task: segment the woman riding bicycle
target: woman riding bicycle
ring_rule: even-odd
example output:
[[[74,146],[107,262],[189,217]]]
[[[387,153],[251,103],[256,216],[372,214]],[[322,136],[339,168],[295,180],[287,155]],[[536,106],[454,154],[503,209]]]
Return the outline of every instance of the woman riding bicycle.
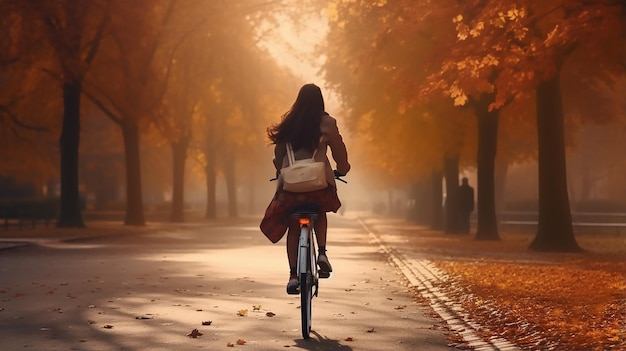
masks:
[[[313,84],[306,84],[301,88],[295,101],[290,110],[283,115],[280,123],[271,125],[267,130],[271,144],[275,145],[273,162],[277,170],[278,182],[276,194],[267,209],[261,225],[261,230],[274,243],[280,240],[287,229],[287,252],[290,270],[290,276],[286,291],[291,294],[298,294],[298,282],[296,272],[299,229],[299,222],[288,217],[294,209],[303,205],[314,205],[319,212],[318,217],[314,224],[319,249],[318,264],[321,272],[332,272],[332,267],[326,254],[327,221],[326,212],[336,212],[341,205],[336,190],[335,175],[345,175],[350,169],[346,148],[335,119],[325,112],[324,101],[320,88]],[[287,192],[282,189],[282,180],[280,176],[280,169],[289,165],[286,143],[291,143],[296,160],[314,157],[316,162],[325,162],[328,187],[322,190],[300,193]],[[327,147],[331,148],[332,156],[337,166],[334,172],[326,155]]]

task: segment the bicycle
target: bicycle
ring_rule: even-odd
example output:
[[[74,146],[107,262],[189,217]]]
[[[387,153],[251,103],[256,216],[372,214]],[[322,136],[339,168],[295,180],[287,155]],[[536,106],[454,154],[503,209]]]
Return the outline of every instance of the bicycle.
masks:
[[[312,298],[318,296],[320,272],[317,267],[317,257],[314,236],[314,222],[317,218],[317,211],[312,211],[306,208],[295,211],[291,216],[297,218],[300,228],[297,268],[297,275],[300,288],[301,312],[302,337],[307,340],[310,336],[312,316]],[[331,274],[324,272],[326,278]]]
[[[300,288],[299,288],[301,304],[301,319],[302,335],[305,340],[310,338],[312,315],[312,302],[313,298],[318,296],[320,278],[328,278],[331,273],[318,270],[317,261],[317,255],[315,243],[315,238],[314,223],[317,218],[319,211],[315,205],[306,205],[293,210],[290,216],[298,220],[300,229],[297,262],[297,277]],[[344,183],[348,183],[341,178],[342,175],[334,171],[336,179]],[[276,180],[276,178],[270,180]]]

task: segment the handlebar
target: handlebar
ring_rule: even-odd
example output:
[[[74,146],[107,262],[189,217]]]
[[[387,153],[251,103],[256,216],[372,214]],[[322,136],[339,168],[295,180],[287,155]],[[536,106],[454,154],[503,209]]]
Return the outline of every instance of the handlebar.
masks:
[[[346,184],[347,184],[347,181],[343,180],[342,177],[346,175],[339,172],[335,169],[333,172],[335,179],[340,181]]]

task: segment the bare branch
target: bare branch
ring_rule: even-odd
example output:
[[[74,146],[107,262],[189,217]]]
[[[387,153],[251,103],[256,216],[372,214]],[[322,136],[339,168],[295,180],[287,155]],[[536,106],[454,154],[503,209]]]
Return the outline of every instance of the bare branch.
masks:
[[[107,7],[106,12],[98,26],[93,42],[91,44],[88,54],[85,59],[85,62],[88,66],[92,62],[99,48],[99,45],[101,41],[103,36],[104,30],[110,18],[111,1],[109,1]]]
[[[114,109],[121,113],[116,114],[112,109],[108,108],[102,100],[97,98],[90,90],[89,87],[84,85],[82,92],[87,98],[91,101],[116,124],[122,125],[123,119],[120,115],[122,114],[122,109],[116,104],[114,100],[101,90],[98,93],[104,97],[110,105],[112,105]]]
[[[122,119],[110,109],[106,107],[102,101],[96,98],[94,94],[88,89],[89,85],[87,82],[83,82],[83,86],[82,93],[86,96],[97,106],[111,119],[117,124],[121,126]],[[113,102],[115,101],[109,97],[100,89],[99,93],[104,96],[113,107],[119,111],[123,110]],[[54,72],[47,69],[42,70],[47,73],[54,78],[62,82],[62,77]]]
[[[13,113],[7,106],[0,106],[0,113],[8,117],[11,122],[15,125],[19,127],[24,129],[39,132],[51,131],[49,128],[25,123],[20,120],[18,116]]]

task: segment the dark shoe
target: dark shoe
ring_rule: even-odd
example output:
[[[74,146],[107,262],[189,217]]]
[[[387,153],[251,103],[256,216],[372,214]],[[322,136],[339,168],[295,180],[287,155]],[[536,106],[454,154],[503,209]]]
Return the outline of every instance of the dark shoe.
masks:
[[[299,294],[299,283],[297,277],[293,276],[291,276],[286,289],[287,293],[291,295],[295,295]]]
[[[320,271],[329,273],[332,272],[332,267],[326,255],[324,254],[320,254],[318,257],[317,263],[319,267]]]

